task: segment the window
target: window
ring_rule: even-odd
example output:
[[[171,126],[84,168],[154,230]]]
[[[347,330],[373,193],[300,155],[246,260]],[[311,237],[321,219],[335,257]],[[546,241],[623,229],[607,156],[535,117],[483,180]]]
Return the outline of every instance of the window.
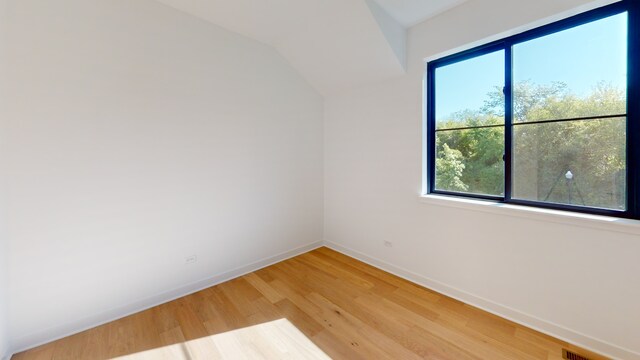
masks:
[[[428,188],[430,193],[477,198],[526,205],[635,218],[640,217],[636,188],[640,183],[635,171],[640,170],[640,157],[636,153],[640,147],[640,93],[637,87],[640,70],[636,69],[638,49],[638,2],[622,1],[574,17],[457,54],[427,63],[427,140]]]

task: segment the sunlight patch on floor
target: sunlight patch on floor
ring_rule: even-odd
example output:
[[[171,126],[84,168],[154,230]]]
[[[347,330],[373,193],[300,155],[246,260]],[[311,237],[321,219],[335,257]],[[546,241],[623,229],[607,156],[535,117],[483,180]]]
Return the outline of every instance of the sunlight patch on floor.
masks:
[[[177,360],[216,359],[250,360],[257,359],[311,359],[326,360],[330,358],[299,330],[285,318],[249,327],[196,339],[146,351],[115,358],[119,360],[147,360],[166,359]]]

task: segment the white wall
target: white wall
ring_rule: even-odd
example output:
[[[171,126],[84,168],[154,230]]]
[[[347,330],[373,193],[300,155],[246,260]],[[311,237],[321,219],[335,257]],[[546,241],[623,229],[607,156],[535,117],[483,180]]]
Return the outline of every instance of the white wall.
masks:
[[[224,30],[150,0],[9,0],[7,78],[2,81],[9,93],[1,119],[7,195],[11,308],[10,320],[13,348],[18,350],[79,329],[180,293],[181,289],[207,285],[208,280],[263,259],[273,259],[322,240],[323,174],[323,99],[271,48]],[[197,264],[185,266],[186,256],[198,255]]]
[[[5,258],[6,250],[4,242],[4,239],[0,239],[0,359],[3,359],[9,355],[9,340],[7,316],[7,301],[8,297],[7,284],[7,271]]]
[[[325,106],[325,239],[330,245],[460,298],[599,351],[623,358],[640,359],[640,260],[640,230],[630,233],[602,230],[542,220],[538,217],[531,219],[423,203],[418,200],[422,190],[422,97],[423,59],[548,17],[585,4],[583,0],[541,0],[537,1],[475,0],[409,29],[408,42],[408,74],[402,78],[328,97]],[[384,247],[383,241],[393,241],[393,248]]]
[[[5,186],[5,178],[6,172],[0,169],[0,359],[4,360],[10,355],[10,351],[8,327],[8,300],[9,295],[8,288],[8,274],[7,257],[8,241],[6,231],[6,199],[2,190]],[[6,79],[6,33],[6,20],[7,0],[0,0],[0,79]],[[4,151],[5,135],[0,130],[0,167],[4,162],[5,156]],[[7,88],[0,85],[0,109],[6,108]]]
[[[10,349],[9,345],[8,322],[7,316],[8,306],[7,276],[5,239],[4,237],[0,239],[0,359],[4,359],[9,356]]]
[[[7,243],[2,222],[0,220],[0,359],[3,360],[10,355],[10,348],[8,328],[8,278],[7,255]],[[4,211],[0,213],[4,216]]]

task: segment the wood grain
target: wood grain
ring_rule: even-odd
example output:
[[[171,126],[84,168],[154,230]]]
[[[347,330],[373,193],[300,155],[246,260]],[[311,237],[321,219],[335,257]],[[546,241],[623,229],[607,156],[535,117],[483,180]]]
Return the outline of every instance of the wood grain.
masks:
[[[595,360],[605,358],[483,311],[407,281],[327,248],[321,248],[157,307],[13,356],[13,360],[88,359],[304,359],[419,359],[494,360],[507,359],[562,359],[562,348],[569,348]]]

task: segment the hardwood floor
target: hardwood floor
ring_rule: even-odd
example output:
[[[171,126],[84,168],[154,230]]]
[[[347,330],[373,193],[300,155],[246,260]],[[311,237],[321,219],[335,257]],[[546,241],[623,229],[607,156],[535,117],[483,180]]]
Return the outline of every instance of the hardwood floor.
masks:
[[[360,359],[444,359],[468,360],[475,359],[562,359],[562,348],[577,350],[593,359],[602,358],[558,340],[424,288],[326,248],[321,248],[174,301],[84,332],[16,355],[11,359],[109,359],[123,357],[130,359],[154,359],[279,358],[294,359],[307,358]]]

